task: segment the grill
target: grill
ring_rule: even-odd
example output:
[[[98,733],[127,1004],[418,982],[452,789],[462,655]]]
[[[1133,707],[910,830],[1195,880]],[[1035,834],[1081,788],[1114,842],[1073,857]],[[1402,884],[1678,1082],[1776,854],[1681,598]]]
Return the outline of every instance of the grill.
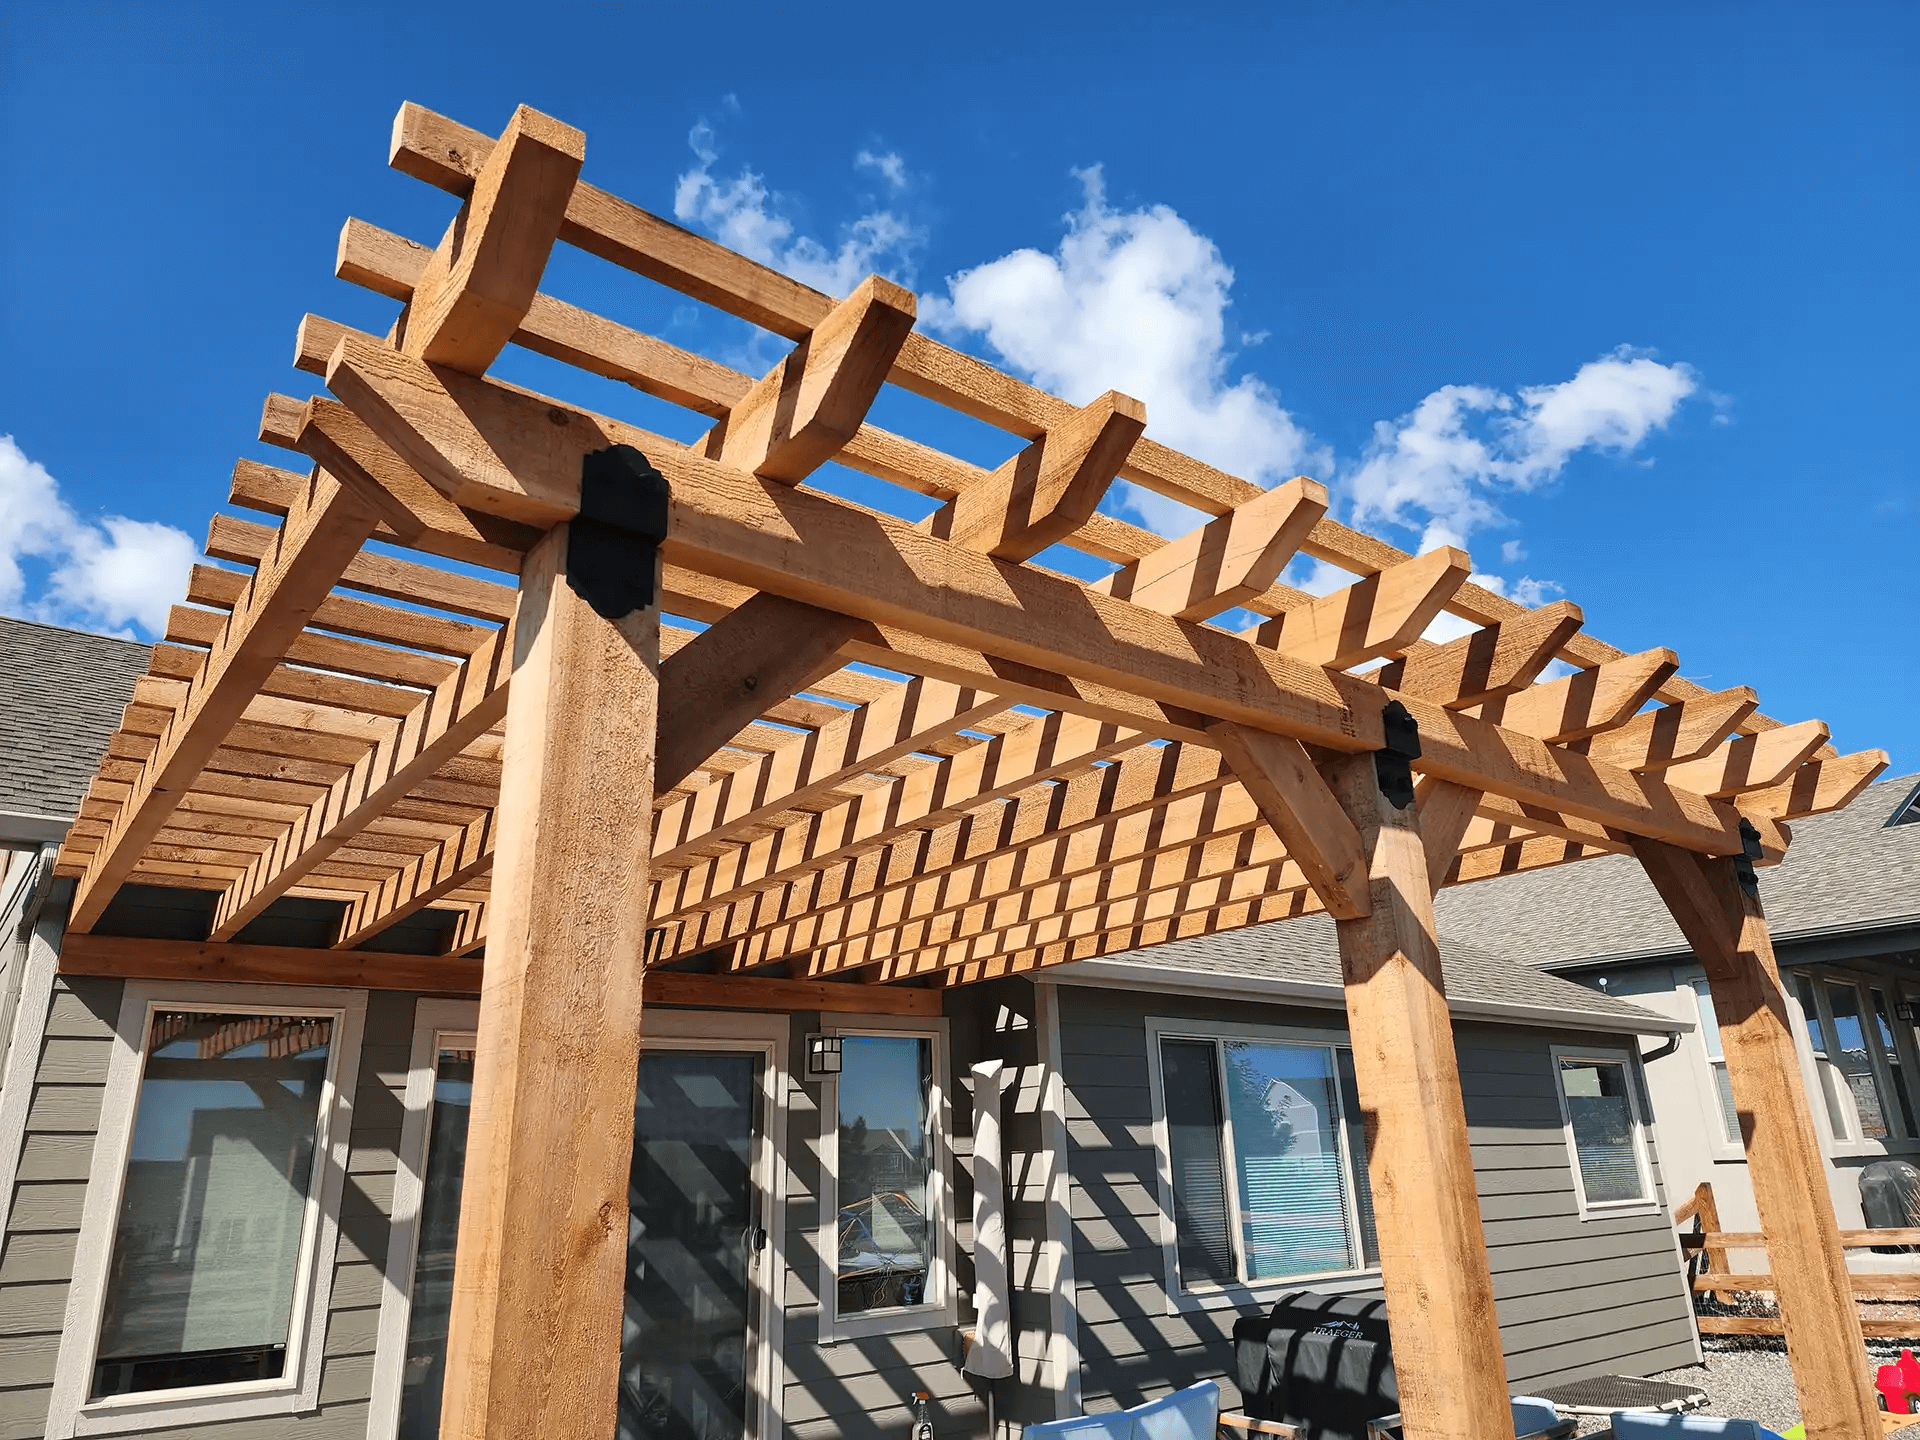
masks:
[[[1233,1328],[1238,1385],[1248,1417],[1294,1425],[1303,1440],[1368,1440],[1368,1420],[1398,1414],[1399,1404],[1384,1300],[1331,1296],[1303,1290],[1282,1296],[1266,1317],[1244,1317]]]

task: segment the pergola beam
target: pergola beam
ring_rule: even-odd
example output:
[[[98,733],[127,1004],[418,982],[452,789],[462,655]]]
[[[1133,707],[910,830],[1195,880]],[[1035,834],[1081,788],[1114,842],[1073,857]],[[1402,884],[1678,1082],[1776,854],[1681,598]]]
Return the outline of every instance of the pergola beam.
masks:
[[[276,665],[281,655],[375,528],[377,516],[360,498],[320,475],[299,507],[289,513],[276,545],[241,594],[221,644],[211,650],[199,676],[191,684],[185,702],[107,838],[78,883],[69,921],[71,931],[89,932],[154,835]]]
[[[673,496],[665,555],[669,562],[850,616],[1113,689],[1150,734],[1159,730],[1154,701],[1349,752],[1379,745],[1378,686],[1303,663],[1195,622],[1175,620],[1093,593],[1073,581],[971,554],[898,521],[807,492],[777,487],[702,458],[663,438],[576,410],[564,426],[550,421],[560,408],[479,379],[433,374],[393,354],[343,341],[329,379],[385,441],[444,491],[468,494],[474,507],[561,518],[577,508],[579,457],[613,442],[635,444],[668,479]],[[1671,786],[1647,786],[1628,772],[1548,747],[1510,729],[1403,696],[1423,735],[1422,770],[1460,783],[1718,854],[1739,849],[1733,812]],[[1632,689],[1652,690],[1677,661],[1658,651],[1550,696],[1539,724],[1559,738],[1631,716],[1622,696]],[[994,666],[970,676],[984,688],[995,686]]]

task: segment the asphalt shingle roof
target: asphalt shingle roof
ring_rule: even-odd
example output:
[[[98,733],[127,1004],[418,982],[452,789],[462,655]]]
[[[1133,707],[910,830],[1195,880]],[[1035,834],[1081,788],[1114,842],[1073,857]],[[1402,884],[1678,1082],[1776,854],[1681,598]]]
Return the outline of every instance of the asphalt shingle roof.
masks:
[[[1629,856],[1604,856],[1574,864],[1445,889],[1436,898],[1436,921],[1444,945],[1466,945],[1515,964],[1556,966],[1682,952],[1689,948],[1637,862]],[[1783,863],[1759,871],[1762,900],[1775,941],[1920,920],[1920,822],[1888,827],[1886,823],[1920,778],[1913,775],[1873,783],[1845,809],[1792,822],[1793,839]]]
[[[1331,997],[1342,993],[1342,979],[1333,920],[1323,913],[1168,943],[1114,957],[1114,961],[1141,966],[1141,987],[1152,989],[1151,970],[1176,976],[1215,976],[1279,981],[1304,988],[1324,988]],[[1626,1028],[1672,1028],[1672,1022],[1645,1009],[1528,966],[1516,964],[1450,933],[1441,925],[1442,962],[1448,998],[1458,1010],[1533,1011],[1560,1016],[1575,1014],[1603,1022],[1609,1018],[1626,1022]],[[1062,967],[1061,978],[1067,978],[1074,966]]]
[[[0,616],[0,812],[66,818],[73,816],[151,652],[147,645]]]
[[[1648,880],[1631,856],[1605,856],[1575,864],[1445,889],[1436,898],[1436,920],[1449,999],[1464,1010],[1545,1011],[1632,1023],[1656,1018],[1647,1010],[1543,972],[1539,967],[1573,965],[1614,958],[1684,952],[1688,947]],[[1886,822],[1914,791],[1920,775],[1874,783],[1844,810],[1793,822],[1793,839],[1785,862],[1760,872],[1763,902],[1777,939],[1920,919],[1920,822],[1888,827]],[[1154,971],[1175,976],[1251,978],[1337,993],[1341,980],[1333,922],[1320,914],[1170,943],[1114,957],[1114,962],[1138,968],[1142,987],[1152,988]]]

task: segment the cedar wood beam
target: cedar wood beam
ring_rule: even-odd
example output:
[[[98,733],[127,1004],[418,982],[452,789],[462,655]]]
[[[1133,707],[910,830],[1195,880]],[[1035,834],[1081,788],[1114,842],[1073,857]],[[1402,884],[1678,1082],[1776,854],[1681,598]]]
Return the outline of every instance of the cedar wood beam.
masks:
[[[69,922],[71,931],[89,932],[122,882],[130,876],[145,849],[268,676],[318,604],[334,586],[377,524],[377,515],[361,498],[320,474],[287,519],[276,544],[241,593],[221,644],[212,649],[130,798],[78,883]]]
[[[1116,689],[1136,725],[1158,732],[1163,704],[1346,751],[1377,748],[1381,689],[1355,677],[1315,669],[1201,625],[1156,616],[1054,576],[968,554],[888,517],[863,513],[828,498],[765,483],[703,459],[657,436],[574,410],[565,426],[549,418],[562,409],[487,382],[419,366],[348,339],[335,352],[328,381],[388,444],[443,490],[466,493],[476,508],[506,509],[532,521],[564,519],[577,504],[579,456],[610,442],[636,443],[668,477],[673,491],[671,534],[662,550],[669,562],[891,627]],[[1546,746],[1507,729],[1406,698],[1422,733],[1423,772],[1705,851],[1730,854],[1739,848],[1733,809]],[[996,683],[992,665],[977,681]]]
[[[58,968],[61,974],[147,979],[328,986],[477,997],[483,972],[482,962],[453,955],[425,956],[390,953],[86,935],[69,935],[63,946]],[[643,978],[645,1005],[938,1017],[943,1012],[940,990],[768,978],[736,979],[654,969]]]
[[[757,325],[797,340],[834,304],[830,298],[796,280],[652,215],[637,205],[584,183],[576,186],[559,237],[567,243]],[[922,335],[911,336],[890,378],[893,383],[1009,432],[1031,438],[1060,421],[1068,403]],[[491,137],[408,101],[395,118],[390,164],[407,175],[458,196],[468,195],[496,142]],[[1141,437],[1120,476],[1208,513],[1221,514],[1259,494],[1259,487]],[[1410,558],[1389,544],[1323,517],[1302,548],[1308,553],[1364,575]],[[1449,610],[1480,625],[1525,617],[1527,607],[1468,581],[1453,597]],[[1621,650],[1578,632],[1567,637],[1562,657],[1586,669],[1623,656]],[[1703,687],[1674,675],[1661,684],[1659,699],[1679,701],[1710,693]],[[1780,723],[1757,713],[1744,722],[1755,731]]]

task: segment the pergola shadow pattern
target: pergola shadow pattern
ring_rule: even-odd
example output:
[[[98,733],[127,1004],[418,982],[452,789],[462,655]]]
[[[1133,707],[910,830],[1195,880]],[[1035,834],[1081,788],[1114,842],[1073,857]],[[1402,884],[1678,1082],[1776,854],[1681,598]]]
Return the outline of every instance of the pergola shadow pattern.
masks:
[[[1373,1182],[1410,1435],[1495,1435],[1501,1362],[1432,925],[1432,889],[1610,853],[1638,853],[1712,975],[1734,1087],[1748,1122],[1764,1224],[1798,1239],[1774,1253],[1810,1434],[1867,1436],[1865,1369],[1826,1294],[1843,1268],[1750,869],[1784,854],[1790,819],[1844,805],[1887,765],[1882,751],[1839,755],[1821,723],[1772,720],[1747,688],[1708,691],[1680,677],[1670,650],[1627,654],[1588,634],[1573,603],[1529,609],[1476,585],[1459,550],[1413,556],[1330,519],[1326,489],[1305,477],[1268,491],[1154,442],[1141,402],[1113,392],[1077,407],[914,331],[913,295],[874,276],[843,300],[820,293],[579,180],[585,138],[524,107],[497,141],[411,104],[397,117],[390,163],[461,201],[437,247],[348,220],[336,273],[402,303],[384,338],[305,316],[295,359],[331,396],[267,399],[260,438],[299,457],[289,470],[242,459],[206,547],[59,857],[76,884],[71,963],[110,973],[151,973],[159,950],[82,940],[126,881],[220,892],[199,972],[248,977],[250,947],[213,954],[285,895],[345,901],[336,957],[305,960],[307,979],[471,988],[482,947],[483,1018],[447,1434],[592,1433],[606,1376],[584,1361],[566,1396],[521,1397],[503,1367],[586,1355],[619,1310],[607,1259],[519,1262],[515,1191],[593,1224],[590,1193],[626,1194],[619,1115],[639,1029],[641,969],[712,954],[716,982],[745,987],[828,981],[900,992],[956,985],[1324,909],[1338,920],[1364,1105],[1379,1133]],[[557,240],[794,342],[770,373],[755,378],[538,290]],[[486,376],[511,343],[711,419],[691,446]],[[868,421],[887,384],[1006,432],[1008,459],[989,470]],[[1098,509],[1118,477],[1212,517],[1171,541]],[[365,946],[424,908],[458,913],[447,958],[375,956]],[[829,461],[899,488],[907,520],[808,483]],[[1346,588],[1315,597],[1278,582],[1299,553],[1349,572]],[[1043,563],[1057,545],[1100,559],[1112,572],[1087,584]],[[546,1123],[524,1099],[552,1080],[584,1108]],[[565,1057],[535,1051],[584,1006],[596,1017]],[[1444,613],[1474,628],[1444,645],[1421,638]],[[602,1154],[576,1132],[610,1124]],[[560,1178],[516,1187],[534,1164]]]

